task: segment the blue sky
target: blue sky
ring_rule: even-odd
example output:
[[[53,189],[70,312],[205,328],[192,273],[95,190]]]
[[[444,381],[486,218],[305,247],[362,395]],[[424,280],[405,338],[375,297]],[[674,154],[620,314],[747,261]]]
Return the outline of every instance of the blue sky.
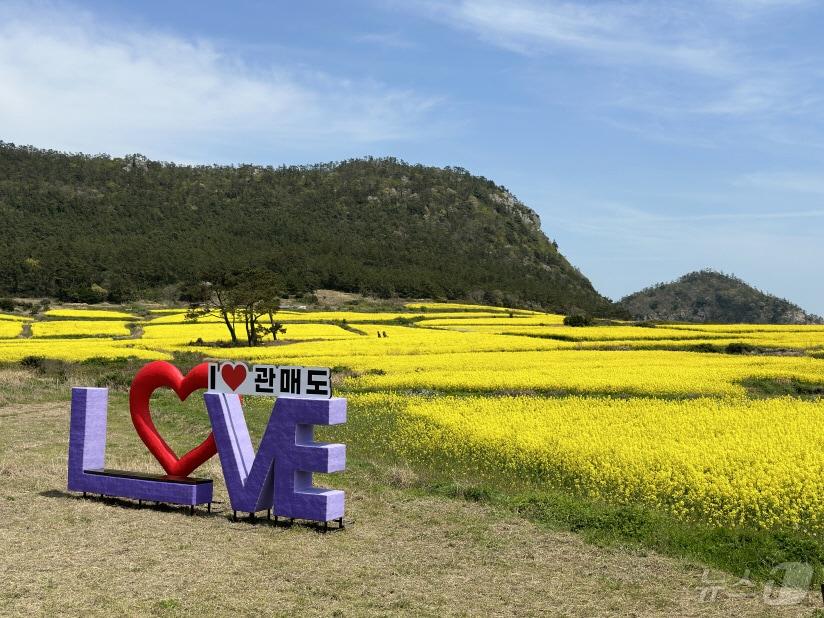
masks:
[[[288,164],[388,155],[426,164],[460,166],[502,184],[540,214],[545,232],[601,292],[615,299],[645,286],[705,267],[720,269],[824,315],[824,167],[824,4],[806,0],[746,0],[538,2],[493,0],[353,2],[16,2],[0,5],[0,140],[89,153],[143,153],[152,158],[182,162]]]

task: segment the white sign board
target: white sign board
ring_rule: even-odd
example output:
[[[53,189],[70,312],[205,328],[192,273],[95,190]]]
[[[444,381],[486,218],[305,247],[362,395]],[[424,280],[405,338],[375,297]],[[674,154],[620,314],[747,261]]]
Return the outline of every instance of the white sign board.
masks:
[[[265,365],[257,365],[249,366],[242,362],[221,361],[209,363],[208,382],[208,390],[243,395],[259,395],[278,396],[283,395],[292,397],[326,399],[331,398],[332,393],[331,382],[331,372],[330,368]]]

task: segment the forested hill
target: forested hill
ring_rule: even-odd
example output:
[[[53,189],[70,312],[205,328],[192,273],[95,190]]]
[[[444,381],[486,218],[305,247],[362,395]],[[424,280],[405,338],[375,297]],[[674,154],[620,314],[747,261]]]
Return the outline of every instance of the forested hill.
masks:
[[[462,169],[410,165],[394,159],[364,159],[300,167],[220,166],[190,166],[149,161],[138,155],[121,158],[62,153],[0,143],[0,294],[27,296],[50,296],[69,301],[120,300],[170,290],[226,270],[252,265],[268,268],[281,275],[290,294],[326,288],[390,296],[462,299],[518,305],[532,304],[553,310],[583,309],[600,313],[610,305],[541,231],[538,216],[502,187]]]
[[[719,323],[809,324],[822,322],[822,318],[807,313],[795,304],[757,290],[736,277],[709,270],[686,274],[676,281],[651,287],[623,298],[618,305],[628,310],[635,319]]]

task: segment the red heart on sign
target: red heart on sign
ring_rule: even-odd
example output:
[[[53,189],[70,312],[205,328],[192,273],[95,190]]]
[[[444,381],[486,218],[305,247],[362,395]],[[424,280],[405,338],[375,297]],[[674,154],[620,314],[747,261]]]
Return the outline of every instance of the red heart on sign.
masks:
[[[236,390],[245,380],[247,373],[246,365],[240,364],[233,366],[226,362],[221,368],[221,376],[223,380],[232,390]]]
[[[150,396],[159,387],[171,387],[183,402],[193,391],[208,388],[208,363],[203,363],[195,367],[184,377],[176,367],[164,361],[154,361],[141,368],[135,376],[130,388],[129,399],[131,417],[137,433],[161,465],[168,475],[187,476],[215,454],[217,450],[212,431],[202,443],[179,458],[160,435],[152,420],[150,406]]]

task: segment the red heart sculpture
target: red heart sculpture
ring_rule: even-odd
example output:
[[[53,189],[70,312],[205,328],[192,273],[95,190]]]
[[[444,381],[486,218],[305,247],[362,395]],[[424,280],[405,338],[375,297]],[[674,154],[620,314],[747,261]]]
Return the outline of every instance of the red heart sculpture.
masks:
[[[246,378],[247,372],[245,365],[241,364],[233,366],[227,363],[221,367],[221,376],[223,380],[232,390],[236,390],[243,382]]]
[[[168,475],[187,476],[218,452],[212,433],[199,445],[179,458],[160,435],[151,418],[150,397],[157,388],[164,387],[172,388],[183,402],[193,391],[208,388],[208,363],[203,363],[195,367],[184,377],[176,367],[164,361],[154,361],[144,366],[137,373],[130,387],[129,400],[131,417],[137,433],[161,465]]]

